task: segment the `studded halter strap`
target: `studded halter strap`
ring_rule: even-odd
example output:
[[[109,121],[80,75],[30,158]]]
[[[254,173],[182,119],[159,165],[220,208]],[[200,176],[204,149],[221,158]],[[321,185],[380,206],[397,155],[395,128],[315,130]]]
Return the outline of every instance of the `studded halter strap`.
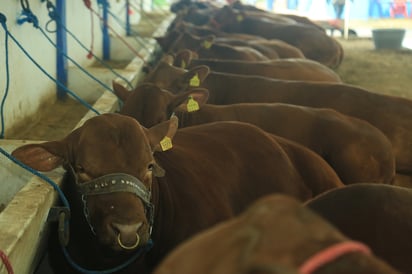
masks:
[[[89,220],[86,199],[84,199],[88,196],[107,194],[117,192],[128,192],[133,193],[141,199],[145,206],[146,211],[146,215],[149,223],[149,234],[151,235],[152,230],[154,222],[154,206],[151,202],[151,193],[141,181],[137,178],[131,175],[123,173],[114,173],[105,175],[94,179],[84,183],[78,183],[78,179],[74,172],[73,168],[71,168],[75,178],[76,182],[76,186],[78,190],[81,194],[84,205],[84,213],[87,220],[92,231],[95,232]]]

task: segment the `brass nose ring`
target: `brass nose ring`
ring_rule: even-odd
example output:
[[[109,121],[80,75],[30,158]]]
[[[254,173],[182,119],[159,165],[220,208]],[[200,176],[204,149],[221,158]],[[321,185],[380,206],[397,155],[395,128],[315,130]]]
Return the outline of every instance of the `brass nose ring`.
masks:
[[[136,232],[136,242],[131,246],[127,246],[123,244],[121,240],[120,233],[119,233],[117,237],[117,241],[121,248],[125,249],[126,250],[131,250],[137,247],[140,241],[140,238],[138,234]]]

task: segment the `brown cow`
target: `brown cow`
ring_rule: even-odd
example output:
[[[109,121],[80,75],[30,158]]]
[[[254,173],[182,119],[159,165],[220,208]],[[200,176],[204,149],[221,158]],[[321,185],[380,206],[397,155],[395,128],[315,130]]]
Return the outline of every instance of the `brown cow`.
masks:
[[[349,274],[381,274],[400,273],[370,251],[369,247],[360,242],[356,242],[347,237],[310,209],[304,207],[298,201],[286,196],[273,194],[260,199],[238,216],[230,220],[218,224],[192,237],[180,245],[167,256],[152,274],[250,274],[254,273],[277,274]]]
[[[412,189],[401,187],[385,185],[369,184],[359,184],[346,187],[337,191],[329,191],[307,202],[306,206],[324,218],[335,226],[343,233],[352,239],[364,242],[373,250],[376,255],[384,260],[403,273],[412,273],[412,264],[411,260],[412,248]]]
[[[266,131],[297,142],[314,151],[324,158],[336,172],[345,184],[364,182],[391,183],[395,174],[395,164],[391,144],[384,134],[367,122],[341,114],[331,109],[321,109],[277,103],[260,103],[221,105],[215,105],[205,104],[208,96],[208,91],[203,89],[195,89],[191,91],[176,95],[150,84],[140,85],[130,93],[121,85],[113,82],[113,90],[125,102],[119,113],[133,117],[146,127],[150,127],[162,121],[166,121],[173,112],[179,119],[179,128],[217,121],[233,120],[251,123],[258,126]],[[191,108],[192,100],[196,100],[197,108]]]
[[[209,36],[199,37],[186,32],[181,32],[173,31],[172,33],[172,37],[177,37],[169,48],[169,52],[175,52],[182,49],[188,49],[195,52],[199,57],[209,59],[214,59],[235,60],[256,61],[260,61],[267,60],[269,59],[257,50],[249,46],[234,46],[227,44],[218,43],[214,43],[215,36],[211,35]],[[179,34],[174,35],[175,32]]]
[[[293,14],[278,14],[271,11],[269,12],[266,10],[260,9],[250,5],[246,5],[242,3],[239,1],[234,1],[230,6],[235,9],[241,11],[248,13],[246,14],[261,16],[265,16],[269,18],[273,16],[282,16],[299,23],[307,24],[317,28],[321,30],[325,30],[322,26],[318,25],[317,22],[313,21],[306,17]],[[216,9],[220,8],[215,6],[213,9]],[[209,8],[212,9],[212,7]]]
[[[327,35],[325,31],[311,25],[299,23],[291,24],[286,24],[274,23],[270,20],[255,16],[243,13],[243,12],[234,10],[227,6],[225,6],[215,13],[211,21],[214,27],[226,32],[235,33],[243,33],[257,35],[267,39],[280,39],[300,49],[306,58],[312,59],[332,68],[338,67],[342,61],[343,57],[343,49],[340,43],[335,39]]]
[[[293,165],[300,146],[287,143],[284,150],[275,138],[257,127],[247,123],[233,122],[212,123],[177,130],[177,117],[148,129],[143,127],[134,119],[123,115],[110,113],[91,118],[62,140],[22,146],[13,151],[12,155],[36,170],[49,171],[63,164],[65,168],[73,173],[72,179],[63,184],[72,209],[70,223],[71,236],[67,251],[76,263],[87,269],[102,270],[120,265],[142,252],[140,259],[131,261],[121,273],[149,273],[164,255],[186,238],[218,222],[234,216],[256,199],[269,193],[284,193],[303,201],[315,194],[342,185],[331,168],[325,169],[313,162],[317,178],[304,178],[307,174],[299,173],[303,163],[296,161],[300,166]],[[64,258],[61,248],[55,244],[49,253],[51,261],[58,273],[76,273]],[[137,250],[146,247],[151,237],[154,243],[153,248],[148,252]],[[314,161],[312,154],[306,156],[303,149],[301,155],[309,161]]]
[[[268,40],[258,36],[235,33],[236,34],[222,32],[207,26],[201,26],[191,25],[190,23],[182,22],[176,22],[174,27],[164,36],[155,38],[165,53],[172,51],[171,47],[173,43],[179,36],[181,32],[187,32],[197,36],[208,36],[212,35],[215,36],[214,42],[217,43],[229,44],[233,46],[241,46],[252,47],[260,52],[270,59],[285,58],[306,58],[300,49],[281,40],[277,39],[272,39]]]
[[[202,87],[209,90],[208,104],[228,104],[250,102],[278,102],[313,107],[332,108],[344,114],[365,120],[382,131],[391,142],[396,160],[396,172],[410,177],[412,173],[412,124],[409,119],[412,115],[412,101],[408,99],[375,93],[356,86],[336,83],[293,81],[286,81],[260,77],[210,72],[207,66],[200,66],[189,71],[172,66],[173,60],[162,60],[154,71],[145,77],[145,81],[154,83],[160,87],[171,91],[175,93],[195,87]]]
[[[188,69],[201,65],[208,66],[212,71],[248,75],[252,75],[261,76],[278,79],[310,81],[331,82],[342,82],[340,76],[334,71],[328,67],[318,62],[307,59],[296,58],[280,59],[269,62],[250,62],[229,60],[201,59],[193,58],[194,54],[187,50],[182,50],[175,55],[174,62],[175,66]]]

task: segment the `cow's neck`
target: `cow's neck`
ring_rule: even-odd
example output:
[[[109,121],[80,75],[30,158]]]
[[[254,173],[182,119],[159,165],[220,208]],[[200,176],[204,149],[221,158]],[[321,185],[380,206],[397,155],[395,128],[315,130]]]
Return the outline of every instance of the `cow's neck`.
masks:
[[[250,83],[243,83],[239,84],[239,82],[248,78],[245,76],[236,76],[231,74],[218,72],[211,72],[206,78],[200,86],[209,90],[209,94],[208,103],[211,104],[218,104],[233,103],[231,102],[227,102],[226,98],[228,94],[233,93],[238,93],[238,88],[236,87],[247,84],[250,85]]]
[[[201,46],[196,52],[201,56],[207,58],[215,58],[221,56],[221,57],[226,56],[232,56],[233,54],[237,54],[237,51],[234,49],[228,46],[223,46],[215,44],[214,44],[211,46],[212,47],[207,49]]]
[[[184,240],[181,234],[181,229],[178,222],[176,223],[177,214],[176,212],[179,201],[176,197],[176,185],[169,183],[175,179],[177,174],[171,173],[173,168],[170,168],[163,177],[153,179],[152,190],[152,201],[155,207],[155,218],[152,235],[152,239],[154,244],[152,249],[146,258],[148,264],[153,267],[160,263],[161,260],[175,247]],[[172,154],[165,155],[163,152],[159,152],[154,154],[157,162],[161,167],[179,166],[180,164]]]
[[[232,111],[232,108],[221,108],[217,106],[209,105],[204,105],[197,111],[193,112],[179,111],[175,112],[175,114],[179,120],[179,126],[180,128],[212,122],[219,121],[233,120],[237,120],[240,118],[236,114],[236,112]]]

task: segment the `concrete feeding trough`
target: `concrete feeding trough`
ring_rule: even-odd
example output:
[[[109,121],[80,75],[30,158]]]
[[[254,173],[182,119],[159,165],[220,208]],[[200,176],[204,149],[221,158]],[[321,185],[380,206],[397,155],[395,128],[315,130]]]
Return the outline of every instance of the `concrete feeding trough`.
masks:
[[[372,35],[375,48],[376,49],[389,49],[398,50],[402,49],[402,46],[403,40],[405,36],[405,29],[397,28],[389,28],[385,29],[376,29],[372,30]]]
[[[43,256],[48,232],[47,218],[50,207],[58,200],[58,193],[46,182],[14,163],[4,155],[0,154],[0,250],[6,254],[13,267],[14,273],[34,273]],[[82,110],[81,118],[74,122],[66,122],[58,117],[51,117],[50,121],[56,124],[48,125],[33,125],[20,135],[15,135],[8,139],[0,139],[0,147],[9,153],[18,147],[25,144],[56,139],[65,136],[74,129],[80,126],[88,119],[96,115],[93,111]],[[115,112],[119,106],[118,98],[112,93],[93,82],[76,69],[69,69],[69,78],[68,85],[69,89],[79,91],[77,95],[91,104],[94,109],[100,113]],[[134,57],[126,66],[115,69],[123,78],[115,77],[102,67],[91,67],[86,69],[106,85],[111,86],[112,79],[126,86],[123,79],[127,79],[134,86],[141,80],[144,63],[140,58]],[[163,35],[175,15],[168,14],[162,23],[156,26],[152,33],[152,37]],[[149,59],[155,55],[157,46],[155,40],[148,36],[145,50],[141,54]],[[44,174],[60,186],[64,173],[63,167]],[[76,109],[69,112],[68,116],[76,116],[72,113],[84,108],[70,98],[63,102],[55,102],[59,106],[68,107],[76,104]],[[124,52],[117,47],[118,43],[113,40],[112,47],[112,57],[116,62],[116,52]],[[5,265],[0,260],[0,274],[8,273]],[[27,138],[29,132],[35,132],[39,128],[39,133],[33,138]],[[123,62],[125,57],[123,55],[118,58]],[[56,135],[55,131],[60,131]]]

